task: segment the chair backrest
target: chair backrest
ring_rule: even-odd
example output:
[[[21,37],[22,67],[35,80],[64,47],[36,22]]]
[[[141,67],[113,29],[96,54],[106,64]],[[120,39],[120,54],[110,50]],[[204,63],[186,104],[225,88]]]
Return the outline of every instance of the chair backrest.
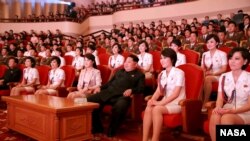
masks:
[[[162,70],[163,69],[161,63],[160,62],[161,56],[161,52],[159,51],[150,51],[151,55],[152,53],[153,59],[153,66],[154,70],[156,73],[160,73]]]
[[[6,65],[0,65],[0,78],[2,78],[5,72],[8,68]]]
[[[218,49],[226,53],[227,55],[231,50],[232,48],[225,46],[221,46],[223,47],[219,47]]]
[[[70,55],[66,55],[62,57],[65,59],[65,65],[72,65],[72,64],[74,57]]]
[[[101,74],[102,81],[102,85],[108,82],[112,71],[108,66],[102,65],[98,65],[97,68],[98,69],[100,70]]]
[[[75,77],[75,68],[73,66],[65,65],[67,66],[62,66],[61,69],[63,69],[65,73],[65,82],[64,80],[65,87],[71,87],[73,84]]]
[[[98,55],[100,61],[100,65],[108,65],[108,61],[109,61],[110,54],[104,53]]]
[[[194,64],[188,63],[186,64],[184,64],[177,67],[182,70],[183,70],[185,74],[185,78],[186,94],[186,98],[189,99],[198,99],[198,98],[201,93],[203,86],[204,76],[204,72],[200,66]]]
[[[122,55],[124,58],[125,59],[131,54],[133,53],[127,51],[123,51],[122,54]]]
[[[98,55],[99,55],[103,54],[107,52],[106,49],[107,48],[102,47],[98,47],[97,49]]]
[[[22,71],[20,80],[21,82],[23,78],[23,74],[24,68],[26,68],[25,64],[18,64],[18,66],[16,66],[20,69],[21,73]]]
[[[186,50],[180,50],[180,53],[183,53],[186,57],[186,63],[198,64],[196,65],[198,65],[200,57],[200,54],[198,52],[188,49],[184,49]]]
[[[49,72],[51,69],[51,67],[46,65],[40,65],[42,66],[38,66],[36,67],[39,73],[40,84],[42,85],[46,85],[48,82],[48,78]]]

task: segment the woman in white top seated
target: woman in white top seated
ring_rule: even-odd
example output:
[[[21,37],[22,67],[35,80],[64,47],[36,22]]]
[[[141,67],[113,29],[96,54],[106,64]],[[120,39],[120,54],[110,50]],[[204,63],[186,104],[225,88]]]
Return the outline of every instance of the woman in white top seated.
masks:
[[[155,92],[152,97],[147,103],[147,108],[146,106],[143,122],[143,141],[148,141],[151,127],[152,127],[153,131],[152,141],[159,141],[159,139],[163,122],[163,114],[173,114],[180,113],[181,111],[181,106],[177,103],[181,100],[186,98],[185,87],[185,75],[183,71],[175,67],[174,67],[177,60],[177,56],[175,51],[173,49],[169,48],[165,48],[161,53],[161,61],[160,59],[161,64],[164,69],[159,75],[158,79],[158,86]],[[157,100],[161,97],[159,96],[164,96],[161,100]]]
[[[229,64],[231,71],[226,73],[222,74],[219,80],[219,85],[216,106],[213,110],[210,120],[209,125],[209,130],[212,141],[216,141],[216,125],[231,125],[250,124],[250,73],[244,70],[249,66],[250,57],[249,50],[242,48],[237,47],[232,49],[228,55],[229,60]]]
[[[86,54],[85,56],[84,69],[82,70],[81,71],[78,82],[77,89],[79,91],[71,92],[69,93],[67,97],[67,98],[71,98],[73,99],[79,97],[85,97],[89,95],[94,94],[100,91],[101,82],[102,82],[100,71],[97,68],[95,61],[95,56],[91,54]]]
[[[177,60],[175,64],[175,67],[180,66],[178,65],[186,64],[186,56],[178,51],[181,49],[181,41],[179,39],[175,39],[171,42],[170,47],[176,52],[177,56]]]
[[[65,60],[62,56],[62,50],[59,48],[57,48],[55,52],[55,56],[59,57],[60,59],[60,66],[59,67],[65,66],[66,64]]]
[[[121,45],[120,45],[117,43],[115,43],[112,47],[112,51],[113,55],[109,57],[109,61],[108,64],[109,68],[113,69],[118,67],[122,65],[123,65],[124,61],[124,57],[121,55],[122,51]]]
[[[46,86],[41,86],[40,89],[35,92],[35,94],[41,94],[54,95],[58,95],[58,91],[56,89],[59,87],[64,87],[65,75],[65,74],[64,70],[60,69],[59,67],[61,62],[59,57],[55,56],[54,55],[51,59],[51,68],[52,68],[49,73],[48,75],[49,79],[48,77],[48,82]]]
[[[206,38],[206,43],[208,50],[208,51],[203,53],[201,62],[201,66],[205,72],[204,92],[203,105],[203,110],[206,110],[204,109],[205,105],[204,104],[209,101],[212,89],[212,83],[218,81],[221,74],[226,72],[227,68],[227,63],[228,65],[227,58],[227,54],[224,52],[217,49],[220,41],[219,40],[218,36],[214,34],[209,34]]]
[[[36,60],[32,57],[26,57],[25,61],[25,65],[26,67],[23,71],[23,77],[22,82],[15,87],[11,89],[10,97],[11,96],[15,96],[19,95],[23,93],[27,93],[30,94],[35,92],[34,84],[35,85],[40,83],[39,79],[39,75],[38,71],[35,67],[36,63]]]
[[[84,65],[84,57],[81,55],[83,55],[83,51],[82,48],[78,47],[77,47],[75,51],[76,55],[74,58],[72,62],[72,66],[75,68],[76,72],[76,77],[78,78],[79,75],[81,70],[83,69]]]
[[[100,65],[100,63],[97,50],[96,49],[96,44],[92,42],[90,42],[86,49],[86,53],[90,53],[94,55],[95,57],[95,59],[96,65]]]
[[[153,68],[153,59],[152,54],[148,53],[149,49],[148,43],[145,41],[140,41],[139,44],[139,53],[140,51],[139,55],[137,55],[139,59],[138,66],[144,71],[146,79],[149,78],[153,77],[152,76]]]

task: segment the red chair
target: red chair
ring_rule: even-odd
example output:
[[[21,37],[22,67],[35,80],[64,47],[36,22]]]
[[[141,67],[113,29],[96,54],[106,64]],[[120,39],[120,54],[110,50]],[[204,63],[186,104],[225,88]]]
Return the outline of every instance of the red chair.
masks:
[[[98,65],[97,68],[99,71],[100,69],[102,81],[102,85],[108,82],[112,71],[108,66],[102,65]]]
[[[123,51],[122,53],[122,57],[123,55],[125,60],[131,53],[132,55],[132,53],[127,51]]]
[[[108,61],[109,61],[110,54],[104,53],[98,55],[100,61],[100,65],[108,65]]]
[[[5,72],[8,68],[6,65],[0,65],[0,78],[2,78]]]
[[[72,65],[72,64],[74,57],[70,55],[66,55],[62,57],[65,59],[65,64],[68,65]]]
[[[102,54],[103,54],[107,53],[106,48],[102,47],[98,47],[97,50],[98,56]]]
[[[180,104],[182,108],[182,112],[179,114],[169,114],[163,115],[163,125],[169,128],[176,128],[180,126],[182,126],[183,132],[188,133],[197,133],[202,128],[201,111],[202,103],[199,99],[199,95],[201,94],[203,86],[204,77],[204,73],[201,67],[198,66],[194,64],[189,63],[182,65],[178,66],[178,69],[179,68],[185,72],[185,79],[186,95],[186,99],[183,100],[178,103]],[[143,111],[142,116],[145,115]]]
[[[218,49],[226,53],[227,55],[231,50],[232,48],[225,46],[221,46],[223,47],[219,47]]]
[[[61,69],[63,69],[65,73],[65,78],[64,85],[66,86],[57,88],[58,92],[58,96],[61,97],[66,97],[68,93],[67,89],[68,87],[72,87],[75,77],[75,68],[73,66],[65,65],[67,66],[62,66]]]
[[[188,49],[184,49],[186,50],[180,50],[180,53],[183,53],[186,57],[186,63],[198,64],[197,65],[199,64],[200,54],[198,52]]]
[[[152,54],[153,58],[153,66],[156,79],[158,75],[163,69],[162,66],[160,62],[161,56],[161,52],[159,51],[151,51],[148,53]]]
[[[47,85],[48,81],[48,76],[49,72],[51,69],[51,67],[46,65],[40,65],[42,66],[38,66],[36,67],[39,73],[40,85]]]

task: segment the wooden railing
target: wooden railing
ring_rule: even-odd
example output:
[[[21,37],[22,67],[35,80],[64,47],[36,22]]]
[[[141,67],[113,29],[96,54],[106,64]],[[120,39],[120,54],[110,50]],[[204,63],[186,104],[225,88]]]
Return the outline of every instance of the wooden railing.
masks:
[[[72,18],[64,16],[64,15],[60,18],[7,18],[9,19],[2,18],[1,17],[0,22],[5,23],[17,23],[24,22],[22,23],[37,22],[57,22],[68,21],[81,23],[90,16],[103,15],[109,15],[114,13],[118,11],[127,10],[137,9],[141,8],[145,8],[161,6],[177,3],[192,1],[197,1],[195,0],[166,0],[162,2],[157,2],[145,4],[137,3],[132,3],[120,4],[113,7],[111,11],[99,11],[94,9],[89,11],[84,17],[80,19],[76,18]]]

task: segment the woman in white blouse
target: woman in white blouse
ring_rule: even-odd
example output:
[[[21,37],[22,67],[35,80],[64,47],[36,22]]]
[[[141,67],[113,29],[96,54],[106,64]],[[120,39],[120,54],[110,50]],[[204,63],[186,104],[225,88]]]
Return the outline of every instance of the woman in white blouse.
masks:
[[[85,56],[84,69],[82,70],[81,71],[79,78],[77,87],[77,91],[73,92],[70,92],[67,97],[73,99],[79,97],[85,97],[89,95],[94,94],[100,91],[101,82],[102,82],[100,71],[97,68],[95,61],[95,56],[91,54],[86,54]]]
[[[108,64],[109,68],[113,69],[118,67],[122,65],[123,65],[124,61],[124,57],[121,55],[122,51],[121,45],[120,45],[116,43],[115,43],[112,48],[112,51],[113,55],[109,57],[109,59]]]
[[[144,71],[145,75],[146,78],[150,78],[152,77],[153,67],[153,59],[152,54],[148,53],[149,49],[148,43],[145,41],[140,41],[139,44],[139,50],[140,54],[138,55],[137,55],[139,59],[138,66]]]
[[[23,71],[23,77],[22,82],[15,87],[11,89],[10,97],[11,96],[15,96],[19,95],[23,93],[34,93],[35,91],[34,85],[38,84],[40,83],[39,79],[39,75],[38,71],[35,67],[36,63],[35,59],[32,57],[26,57],[25,61],[25,65],[26,67]]]
[[[41,86],[40,89],[35,92],[35,94],[41,94],[54,95],[58,95],[58,91],[56,89],[59,87],[64,87],[65,75],[65,74],[64,70],[60,69],[59,67],[61,62],[59,57],[55,56],[54,55],[51,59],[51,68],[52,68],[49,73],[48,76],[49,77],[48,82],[46,86]]]
[[[75,51],[76,55],[74,58],[72,62],[72,66],[75,68],[76,72],[76,77],[78,78],[79,75],[81,70],[83,69],[84,65],[84,57],[81,55],[83,55],[83,51],[82,48],[78,47],[77,47]]]
[[[229,125],[250,124],[250,73],[244,70],[249,66],[250,57],[249,50],[242,48],[233,48],[228,55],[229,60],[229,64],[231,71],[226,73],[222,74],[219,80],[219,85],[216,106],[213,110],[210,120],[209,124],[209,130],[212,141],[216,141],[216,125]]]
[[[152,127],[153,131],[152,141],[159,141],[160,134],[163,122],[163,114],[173,114],[180,113],[181,111],[181,106],[177,103],[181,100],[186,98],[185,87],[185,75],[183,71],[179,69],[174,67],[177,60],[177,56],[175,51],[170,48],[166,48],[162,51],[161,56],[161,61],[160,59],[161,64],[164,69],[159,75],[158,79],[158,86],[156,90],[151,99],[147,102],[147,106],[145,110],[143,122],[143,141],[148,141],[149,139],[149,135],[151,127]],[[157,101],[160,96],[164,96],[161,100]]]
[[[214,34],[209,34],[206,38],[206,40],[208,51],[203,53],[201,62],[201,66],[205,72],[204,92],[203,105],[203,110],[205,110],[205,103],[208,102],[211,94],[212,88],[212,83],[218,81],[221,74],[225,72],[226,72],[227,66],[227,54],[224,52],[217,49],[220,41],[219,40],[218,36]]]
[[[57,48],[55,52],[55,56],[59,57],[60,59],[60,66],[59,67],[65,66],[66,64],[65,60],[62,56],[62,50],[59,48]]]
[[[181,49],[181,41],[179,39],[175,39],[171,42],[170,47],[176,52],[177,56],[177,60],[175,66],[176,67],[183,64],[186,64],[186,56],[178,51]]]

